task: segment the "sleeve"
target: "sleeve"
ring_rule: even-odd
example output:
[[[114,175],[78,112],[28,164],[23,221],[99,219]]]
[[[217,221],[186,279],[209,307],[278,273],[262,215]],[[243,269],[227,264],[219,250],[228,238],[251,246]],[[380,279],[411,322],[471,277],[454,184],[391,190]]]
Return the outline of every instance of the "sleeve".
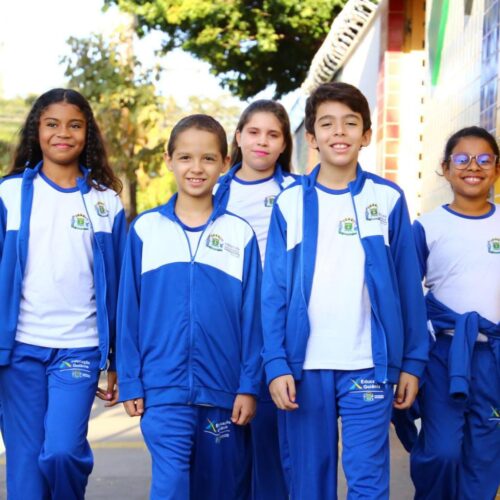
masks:
[[[0,195],[0,260],[1,260],[3,253],[3,249],[5,240],[7,221],[7,210],[3,201]]]
[[[125,247],[127,228],[127,224],[124,210],[117,194],[118,202],[118,212],[115,216],[112,229],[113,265],[114,280],[115,285],[114,290],[114,295],[112,303],[108,309],[109,319],[109,340],[110,344],[109,357],[109,370],[114,371],[116,370],[116,298]]]
[[[117,318],[117,338],[116,342],[117,354],[117,366],[120,401],[124,401],[144,397],[144,391],[140,377],[141,371],[141,356],[139,346],[139,326],[141,282],[142,242],[132,226],[127,238],[121,276],[118,299]]]
[[[262,274],[262,270],[258,245],[255,235],[254,234],[245,249],[245,254],[243,278],[243,295],[241,317],[242,338],[241,367],[239,387],[237,392],[241,394],[251,394],[257,397],[259,395],[262,376],[262,361],[260,355],[262,347],[262,329],[261,322],[260,301]]]
[[[275,378],[292,373],[287,361],[285,346],[285,340],[287,309],[287,288],[286,284],[287,258],[286,231],[286,222],[277,203],[275,203],[272,212],[268,237],[262,291],[262,316],[264,345],[263,352],[264,365],[268,384]]]
[[[421,377],[423,373],[428,357],[428,337],[426,321],[426,312],[414,239],[406,202],[402,192],[401,195],[389,217],[389,230],[390,248],[395,268],[399,294],[404,332],[404,341],[402,371]]]
[[[427,244],[425,230],[423,226],[419,221],[415,221],[412,228],[415,243],[418,262],[419,265],[420,277],[422,281],[427,272],[427,259],[429,255],[429,250]]]

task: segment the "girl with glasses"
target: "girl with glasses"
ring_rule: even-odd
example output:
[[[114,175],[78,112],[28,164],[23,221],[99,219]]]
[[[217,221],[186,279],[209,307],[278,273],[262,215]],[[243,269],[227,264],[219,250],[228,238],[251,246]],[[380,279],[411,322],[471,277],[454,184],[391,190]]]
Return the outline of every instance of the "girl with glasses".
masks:
[[[429,323],[433,339],[429,361],[418,398],[423,426],[411,454],[411,474],[416,490],[416,499],[493,499],[499,485],[500,475],[500,210],[489,199],[500,172],[498,146],[493,136],[480,127],[467,127],[453,134],[447,142],[442,166],[444,175],[453,190],[453,201],[419,218],[413,225],[422,276],[429,291],[426,296]]]

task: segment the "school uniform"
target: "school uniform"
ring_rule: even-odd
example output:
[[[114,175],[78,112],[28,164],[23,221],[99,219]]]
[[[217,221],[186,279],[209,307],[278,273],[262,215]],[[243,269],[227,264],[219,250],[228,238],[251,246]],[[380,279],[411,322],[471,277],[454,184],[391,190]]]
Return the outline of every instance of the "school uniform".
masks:
[[[227,202],[227,209],[245,219],[253,228],[257,238],[262,264],[264,266],[267,238],[272,209],[275,200],[281,191],[295,182],[297,177],[284,171],[278,163],[272,176],[254,181],[244,181],[236,175],[242,164],[238,163],[225,175],[220,179],[214,190],[217,199]],[[257,413],[251,424],[252,450],[252,497],[257,500],[276,500],[288,498],[288,490],[281,462],[278,426],[278,411],[271,398],[265,380],[263,380]]]
[[[260,352],[262,344],[259,303],[261,276],[261,268],[256,238],[250,226],[242,219],[226,211],[223,204],[217,204],[207,223],[199,228],[186,227],[175,214],[176,194],[167,204],[140,215],[131,226],[127,242],[118,305],[118,372],[121,401],[145,398],[145,412],[141,422],[142,431],[153,460],[151,499],[186,499],[190,498],[219,499],[248,498],[248,433],[246,428],[231,424],[230,418],[236,394],[258,395],[261,376]]]
[[[119,271],[125,239],[126,224],[123,209],[117,194],[110,190],[99,191],[86,183],[88,171],[84,168],[75,188],[62,189],[43,175],[41,161],[34,169],[27,168],[22,174],[5,178],[0,185],[0,318],[0,397],[3,409],[3,433],[6,447],[7,467],[7,492],[10,499],[42,498],[65,499],[82,498],[93,463],[92,454],[86,438],[88,421],[100,371],[114,361],[115,316]]]
[[[401,370],[420,377],[427,358],[425,312],[411,228],[403,193],[395,184],[357,168],[356,177],[345,190],[330,190],[317,183],[319,166],[299,183],[288,188],[277,198],[271,219],[262,292],[262,311],[264,334],[263,358],[268,383],[281,375],[292,375],[296,381],[298,410],[285,413],[280,421],[291,469],[291,499],[314,499],[335,498],[337,494],[337,417],[342,417],[343,462],[349,489],[349,498],[388,498],[389,472],[388,428],[392,403],[392,384],[397,383]]]
[[[421,272],[429,292],[426,297],[427,311],[432,334],[436,340],[433,344],[419,399],[422,428],[411,454],[411,473],[418,499],[464,499],[493,498],[500,483],[500,235],[500,213],[496,204],[485,216],[473,217],[456,213],[447,206],[439,207],[413,223]]]

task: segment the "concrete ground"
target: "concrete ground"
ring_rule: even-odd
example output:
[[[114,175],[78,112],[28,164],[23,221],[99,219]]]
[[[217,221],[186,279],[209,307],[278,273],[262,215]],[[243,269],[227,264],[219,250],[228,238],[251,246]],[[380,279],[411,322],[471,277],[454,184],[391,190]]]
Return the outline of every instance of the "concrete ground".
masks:
[[[108,500],[112,499],[129,500],[146,500],[148,496],[151,464],[149,455],[143,441],[138,425],[138,419],[127,417],[121,405],[110,409],[104,409],[102,401],[95,401],[89,428],[89,438],[94,452],[95,462],[94,471],[90,477],[86,496],[86,500]],[[391,430],[391,499],[398,500],[409,500],[413,498],[413,489],[409,478],[408,463],[408,457]],[[5,499],[5,457],[0,442],[0,499]],[[346,490],[342,472],[340,470],[341,485],[339,489],[339,499],[345,498]]]

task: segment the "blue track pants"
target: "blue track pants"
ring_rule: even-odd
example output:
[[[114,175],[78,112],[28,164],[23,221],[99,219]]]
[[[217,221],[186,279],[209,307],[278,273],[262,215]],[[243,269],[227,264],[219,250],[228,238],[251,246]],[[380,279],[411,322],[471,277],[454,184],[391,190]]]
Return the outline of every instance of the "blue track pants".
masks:
[[[93,466],[93,456],[86,438],[90,413],[98,382],[100,354],[98,348],[56,349],[34,346],[16,342],[14,347],[10,365],[0,368],[0,392],[3,408],[3,432],[6,449],[7,477],[7,495],[10,500],[83,500],[87,482]]]
[[[278,411],[273,401],[267,398],[260,401],[257,408],[257,413],[250,425],[251,429],[252,445],[252,498],[255,500],[288,500],[288,491],[281,462],[280,449],[280,443],[278,425]]]
[[[147,408],[141,420],[141,429],[152,458],[152,478],[150,499],[157,500],[246,500],[250,497],[251,446],[248,427],[235,426],[230,422],[231,410],[213,407],[181,405],[160,405]]]
[[[327,370],[304,370],[301,379],[297,384],[297,410],[283,413],[279,421],[281,425],[290,465],[291,500],[321,500],[337,498],[337,475],[339,434],[337,420],[340,416],[342,423],[342,462],[348,485],[348,500],[363,499],[380,500],[389,498],[389,444],[388,435],[393,396],[392,385],[374,383],[374,369],[351,371]]]
[[[493,500],[500,482],[500,377],[490,345],[486,343],[476,343],[472,357],[470,394],[467,400],[452,399],[449,394],[448,355],[452,338],[440,334],[432,349],[426,371],[424,384],[419,395],[419,402],[422,421],[422,428],[411,454],[411,474],[416,490],[416,500]]]

